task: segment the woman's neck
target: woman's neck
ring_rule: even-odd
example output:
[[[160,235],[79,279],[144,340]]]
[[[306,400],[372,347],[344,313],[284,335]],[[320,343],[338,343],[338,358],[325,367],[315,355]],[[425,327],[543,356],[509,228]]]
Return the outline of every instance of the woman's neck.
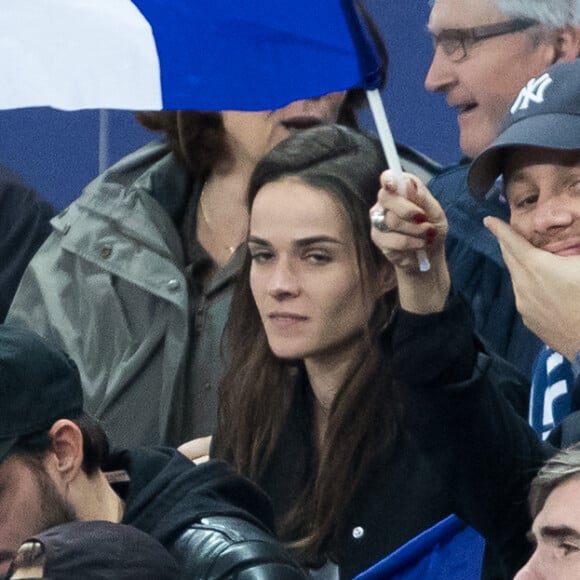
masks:
[[[358,365],[365,352],[363,340],[361,339],[347,349],[341,349],[330,356],[326,356],[307,359],[304,362],[309,381],[314,397],[314,416],[319,449],[321,449],[324,442],[331,409],[338,391],[351,375],[354,367]]]
[[[219,266],[224,266],[229,260],[237,248],[244,240],[247,234],[249,220],[246,202],[247,190],[249,178],[248,167],[241,166],[236,169],[225,172],[214,171],[209,176],[203,186],[198,205],[196,229],[197,239]]]

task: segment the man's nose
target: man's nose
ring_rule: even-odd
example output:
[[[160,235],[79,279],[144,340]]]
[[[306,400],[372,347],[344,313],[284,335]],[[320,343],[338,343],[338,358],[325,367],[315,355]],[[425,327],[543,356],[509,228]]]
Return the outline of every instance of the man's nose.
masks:
[[[561,196],[552,196],[544,198],[540,195],[534,211],[534,225],[536,230],[540,233],[548,232],[554,229],[563,228],[570,226],[575,221],[566,199]]]
[[[432,61],[424,81],[424,85],[427,90],[434,92],[447,92],[456,79],[454,72],[454,64],[450,60],[443,52],[441,48],[436,46],[433,53]]]
[[[528,561],[518,572],[514,577],[514,580],[545,580],[544,575],[539,572],[536,568],[536,552],[535,552]]]

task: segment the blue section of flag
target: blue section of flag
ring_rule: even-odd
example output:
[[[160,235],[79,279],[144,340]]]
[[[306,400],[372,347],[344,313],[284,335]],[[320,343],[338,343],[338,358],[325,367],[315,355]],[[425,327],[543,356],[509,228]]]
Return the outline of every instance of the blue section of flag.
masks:
[[[318,96],[334,91],[357,87],[372,89],[381,86],[381,66],[374,46],[351,0],[293,0],[289,2],[269,0],[132,0],[152,27],[160,62],[163,109],[233,110],[262,110],[278,108],[294,100]]]
[[[477,580],[481,577],[481,573],[485,543],[483,538],[472,528],[468,526],[455,515],[451,515],[406,543],[381,561],[357,576],[355,580]]]

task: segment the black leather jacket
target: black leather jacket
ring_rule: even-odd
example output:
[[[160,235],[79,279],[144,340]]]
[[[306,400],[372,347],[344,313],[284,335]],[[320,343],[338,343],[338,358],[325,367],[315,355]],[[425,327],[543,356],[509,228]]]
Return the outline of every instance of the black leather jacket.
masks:
[[[255,484],[237,474],[223,462],[215,461],[195,465],[174,449],[164,448],[141,448],[112,452],[105,470],[115,477],[114,490],[126,501],[123,523],[133,525],[154,537],[175,557],[183,569],[182,580],[306,580],[305,572],[292,559],[273,533],[273,515],[270,500]]]
[[[172,553],[182,565],[184,580],[307,580],[306,574],[289,556],[279,542],[256,526],[247,521],[232,517],[216,516],[205,518],[194,524],[180,536],[173,546]]]

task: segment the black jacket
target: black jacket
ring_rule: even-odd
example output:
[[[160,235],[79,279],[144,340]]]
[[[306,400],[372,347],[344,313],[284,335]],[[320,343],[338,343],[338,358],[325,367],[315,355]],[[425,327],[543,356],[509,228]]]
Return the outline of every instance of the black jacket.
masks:
[[[40,198],[37,193],[27,186],[11,171],[5,167],[0,165],[0,289],[0,323],[4,321],[10,305],[25,269],[32,257],[51,232],[51,227],[49,221],[55,214],[53,207],[46,201]]]
[[[527,383],[511,365],[484,352],[472,334],[466,308],[455,299],[451,307],[442,313],[425,317],[399,312],[393,330],[384,335],[384,362],[401,384],[401,393],[404,410],[403,430],[390,456],[379,457],[347,507],[339,538],[332,550],[340,567],[340,579],[349,579],[378,561],[424,530],[453,513],[480,532],[488,541],[490,559],[486,566],[486,578],[510,578],[529,556],[530,548],[525,537],[530,525],[526,499],[529,481],[546,456],[546,451],[524,419],[514,409],[515,404],[522,412],[527,396]],[[276,513],[285,514],[299,490],[304,488],[309,472],[312,431],[303,409],[297,403],[272,459],[259,483],[271,495]],[[306,399],[299,391],[310,388],[303,376],[298,391],[298,402]]]
[[[123,523],[132,525],[150,534],[168,549],[182,566],[184,580],[267,580],[304,580],[304,573],[291,559],[272,534],[273,525],[271,505],[265,495],[251,482],[237,475],[222,462],[212,461],[197,466],[173,449],[165,448],[149,449],[144,448],[114,452],[105,468],[111,483],[125,502]]]
[[[431,180],[428,186],[445,211],[449,225],[446,247],[447,261],[455,289],[461,292],[474,313],[475,329],[493,351],[516,366],[526,377],[530,377],[533,364],[542,343],[524,324],[516,307],[510,274],[503,261],[499,245],[494,237],[483,224],[483,218],[489,214],[509,222],[509,207],[497,195],[481,202],[474,199],[468,191],[466,179],[470,161],[465,162],[449,168]]]

